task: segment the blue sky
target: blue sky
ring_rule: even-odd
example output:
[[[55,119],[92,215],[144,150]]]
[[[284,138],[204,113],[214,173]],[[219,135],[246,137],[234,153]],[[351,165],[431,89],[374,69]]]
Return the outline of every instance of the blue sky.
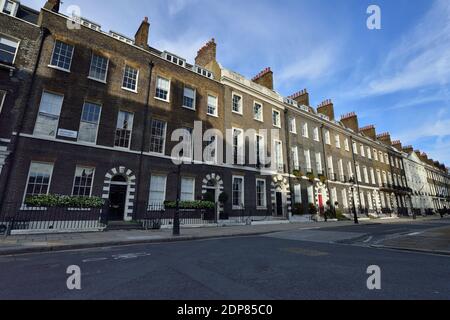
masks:
[[[305,87],[309,90],[312,105],[317,106],[323,99],[332,98],[337,116],[352,111],[357,112],[361,126],[375,124],[379,133],[389,131],[393,139],[400,139],[404,145],[413,145],[435,159],[450,165],[450,1],[446,0],[263,0],[147,0],[107,1],[65,0],[61,12],[65,13],[67,6],[78,5],[81,9],[81,15],[102,25],[102,29],[107,31],[111,29],[133,37],[144,16],[148,16],[151,23],[150,45],[162,50],[167,50],[180,55],[192,62],[198,49],[213,36],[218,44],[218,60],[223,65],[250,78],[269,65],[275,73],[275,89],[285,97]],[[366,26],[366,8],[372,4],[380,5],[382,16],[382,30],[369,30]],[[37,8],[43,6],[44,0],[21,0],[23,4]]]

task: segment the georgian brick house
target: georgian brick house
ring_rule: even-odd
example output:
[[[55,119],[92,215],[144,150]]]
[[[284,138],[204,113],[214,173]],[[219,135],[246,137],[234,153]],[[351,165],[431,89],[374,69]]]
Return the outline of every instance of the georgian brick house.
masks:
[[[146,17],[132,39],[116,32],[104,32],[97,23],[84,19],[77,22],[59,12],[59,0],[48,0],[40,12],[21,6],[18,2],[1,0],[0,34],[6,53],[1,55],[0,78],[0,204],[21,203],[26,195],[45,194],[96,196],[109,200],[113,205],[110,220],[131,220],[153,205],[176,199],[178,186],[182,200],[200,200],[206,195],[217,203],[220,193],[228,193],[230,200],[217,208],[217,217],[225,219],[239,214],[243,208],[251,209],[251,215],[288,219],[294,214],[307,213],[309,204],[313,204],[322,212],[333,204],[349,214],[354,206],[363,214],[401,213],[409,211],[413,206],[403,161],[408,155],[398,142],[392,142],[389,134],[377,135],[374,125],[360,128],[356,114],[350,113],[336,120],[332,100],[326,100],[316,108],[310,106],[309,93],[303,90],[287,98],[275,92],[272,69],[266,68],[251,80],[218,64],[214,38],[200,49],[193,65],[175,54],[151,47],[148,43],[150,24]],[[172,152],[180,141],[171,138],[180,129],[195,133],[216,132],[205,138],[200,147],[195,143],[187,158],[194,158],[190,164],[176,166]],[[427,165],[429,181],[436,187],[432,196],[437,210],[448,198],[448,172],[443,165],[437,164],[421,155]],[[202,148],[213,145],[213,162],[201,157]],[[228,129],[231,138],[221,146],[217,135],[225,135]]]

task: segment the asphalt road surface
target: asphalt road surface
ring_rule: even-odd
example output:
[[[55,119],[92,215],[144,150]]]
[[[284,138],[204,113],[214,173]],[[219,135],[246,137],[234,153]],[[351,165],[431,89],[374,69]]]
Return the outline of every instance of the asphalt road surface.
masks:
[[[262,236],[228,238],[224,239],[128,246],[53,253],[42,253],[0,258],[0,299],[203,299],[433,299],[450,299],[450,256],[445,256],[371,248],[369,245],[387,237],[448,225],[449,220],[417,223],[380,224],[291,231]],[[379,266],[381,273],[381,290],[368,290],[367,285],[367,268],[373,265]],[[81,271],[80,283],[81,289],[68,290],[67,283],[69,266],[78,266]]]

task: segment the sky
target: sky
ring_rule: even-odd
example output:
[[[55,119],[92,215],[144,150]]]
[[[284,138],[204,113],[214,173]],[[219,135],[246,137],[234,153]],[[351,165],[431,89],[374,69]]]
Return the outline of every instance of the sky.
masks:
[[[166,50],[183,57],[192,63],[199,48],[211,38],[215,38],[218,45],[218,61],[225,67],[250,78],[266,67],[271,67],[274,73],[275,90],[286,97],[306,87],[309,91],[312,107],[327,99],[334,101],[336,117],[354,110],[358,115],[360,127],[372,124],[376,126],[378,133],[390,132],[393,140],[401,140],[404,145],[411,145],[450,167],[450,0],[442,0],[210,0],[136,0],[118,1],[64,0],[61,12],[66,13],[67,8],[72,5],[80,6],[81,16],[101,24],[104,31],[114,30],[132,38],[144,17],[148,16],[150,23],[150,45],[160,50]],[[366,12],[369,5],[378,5],[381,10],[381,30],[368,30],[366,22],[370,15]],[[37,9],[43,6],[45,0],[22,0],[21,3]]]

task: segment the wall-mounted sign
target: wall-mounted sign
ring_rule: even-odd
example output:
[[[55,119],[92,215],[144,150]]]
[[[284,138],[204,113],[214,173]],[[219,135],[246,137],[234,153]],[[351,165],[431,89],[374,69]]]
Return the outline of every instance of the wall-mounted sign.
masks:
[[[78,135],[78,132],[76,131],[69,130],[63,129],[59,129],[58,132],[58,136],[69,138],[76,139]]]

